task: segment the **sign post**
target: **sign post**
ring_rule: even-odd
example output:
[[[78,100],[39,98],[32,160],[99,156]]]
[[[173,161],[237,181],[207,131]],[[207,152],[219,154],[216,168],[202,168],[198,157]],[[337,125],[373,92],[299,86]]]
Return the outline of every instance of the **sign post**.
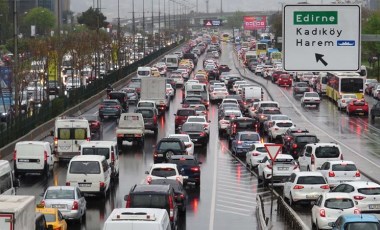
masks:
[[[282,144],[264,144],[264,146],[266,149],[268,153],[271,160],[271,188],[271,204],[270,215],[272,219],[273,205],[273,200],[274,196],[273,189],[273,173],[274,163],[276,159],[282,148]]]
[[[306,5],[298,4],[296,5],[285,5],[283,9],[283,51],[284,49],[283,62],[284,70],[289,71],[356,71],[360,70],[361,64],[361,12],[360,5],[344,5],[340,4],[322,5]]]

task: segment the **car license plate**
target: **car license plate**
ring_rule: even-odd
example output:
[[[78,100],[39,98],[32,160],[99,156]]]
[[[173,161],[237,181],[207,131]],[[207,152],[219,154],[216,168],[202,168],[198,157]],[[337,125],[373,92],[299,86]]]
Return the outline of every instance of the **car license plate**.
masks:
[[[197,139],[192,139],[192,141],[196,141],[195,142],[199,140]]]
[[[134,134],[125,134],[125,137],[134,137]]]
[[[66,205],[64,204],[52,204],[51,207],[54,208],[62,209],[66,208]]]
[[[157,154],[158,157],[163,157],[163,154]]]
[[[186,176],[183,176],[183,179],[188,179],[190,177]]]
[[[380,204],[371,204],[373,205],[369,205],[369,209],[380,209]]]
[[[306,195],[306,198],[309,199],[314,199],[318,198],[318,195],[314,194],[310,195]]]
[[[78,183],[79,187],[91,187],[91,183]]]
[[[289,167],[278,167],[277,169],[280,171],[284,171],[289,169]]]

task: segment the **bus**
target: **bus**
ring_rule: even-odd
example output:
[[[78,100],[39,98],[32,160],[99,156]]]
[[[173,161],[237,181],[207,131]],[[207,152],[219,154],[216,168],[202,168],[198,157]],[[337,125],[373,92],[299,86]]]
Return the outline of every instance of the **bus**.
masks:
[[[222,41],[224,42],[228,42],[230,39],[230,35],[227,33],[223,33],[222,36]]]
[[[256,43],[256,51],[258,56],[261,57],[266,56],[267,52],[268,44],[264,43]]]
[[[342,94],[355,94],[359,100],[360,99],[364,98],[364,92],[365,82],[366,78],[361,76],[355,72],[327,72],[326,96],[333,100],[336,103]]]

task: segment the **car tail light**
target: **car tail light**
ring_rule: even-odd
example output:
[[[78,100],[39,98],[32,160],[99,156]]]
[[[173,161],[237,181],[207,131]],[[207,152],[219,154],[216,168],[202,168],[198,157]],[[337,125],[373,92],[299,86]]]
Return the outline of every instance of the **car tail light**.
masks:
[[[254,152],[253,151],[252,156],[259,156],[260,154],[256,152]]]
[[[206,136],[206,133],[205,132],[201,132],[200,135],[202,137]]]
[[[324,185],[320,186],[320,188],[325,189],[330,189],[329,185],[325,184],[327,185]]]
[[[58,138],[56,136],[54,139],[54,145],[57,146],[58,144]]]
[[[70,186],[70,182],[66,182],[66,186]]]
[[[92,139],[89,137],[85,139],[87,140],[85,141],[89,141],[88,142]]]
[[[297,147],[297,144],[293,144],[292,147],[294,149],[298,148]]]
[[[173,200],[172,196],[169,196],[169,211],[170,221],[173,221],[174,219],[174,207]]]
[[[104,105],[100,105],[99,108],[99,109],[103,109],[104,107]]]
[[[40,203],[41,206],[45,207],[45,205],[46,205],[44,200],[43,199]]]
[[[142,137],[142,134],[136,134],[133,136],[138,137]]]
[[[298,164],[294,165],[294,168],[292,169],[296,169],[299,168],[299,165]]]
[[[16,161],[17,157],[17,150],[14,150],[13,155],[13,160]]]
[[[361,175],[360,171],[358,171],[360,170],[356,171],[355,176],[356,177],[360,177]]]
[[[199,167],[193,167],[192,166],[191,171],[196,172],[200,171],[199,170]]]
[[[335,173],[333,171],[329,171],[329,175],[328,173],[329,177],[335,177]]]
[[[359,209],[354,209],[354,214],[360,214],[361,213]]]
[[[321,209],[319,213],[320,213],[320,217],[326,217],[326,213],[324,209]]]
[[[78,201],[75,200],[73,203],[72,208],[72,210],[78,210],[79,209],[79,205]]]
[[[124,134],[117,134],[117,137],[124,137]]]
[[[115,156],[114,151],[111,151],[111,161],[112,163],[115,162]]]
[[[340,159],[341,160],[343,160],[343,154],[341,154]]]
[[[100,188],[105,188],[105,183],[104,182],[100,182],[99,184]]]
[[[242,141],[238,141],[237,144],[239,144],[239,145],[243,143]]]
[[[345,100],[343,98],[342,103],[345,103]]]
[[[314,165],[315,163],[315,157],[312,153],[311,158],[311,164]]]
[[[131,197],[129,194],[127,197],[126,204],[126,208],[129,208],[131,205]]]
[[[149,185],[152,181],[152,177],[150,176],[148,176],[146,180],[146,181]]]
[[[301,185],[295,185],[293,188],[293,189],[298,190],[298,189],[302,189],[305,187]]]
[[[44,151],[44,161],[46,164],[48,156],[47,151]]]
[[[357,195],[353,197],[355,198],[353,199],[358,200],[362,200],[366,197],[359,195]]]

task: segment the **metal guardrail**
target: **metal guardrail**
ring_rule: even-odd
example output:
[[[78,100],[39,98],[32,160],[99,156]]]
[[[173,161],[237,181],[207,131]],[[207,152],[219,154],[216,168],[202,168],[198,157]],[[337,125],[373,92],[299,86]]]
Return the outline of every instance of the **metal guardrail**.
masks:
[[[267,229],[268,221],[269,223],[269,218],[266,218],[265,213],[263,199],[261,195],[257,195],[256,198],[256,202],[257,204],[256,209],[256,213],[257,219],[259,223],[259,226],[260,230],[265,230]]]
[[[284,200],[281,196],[277,196],[277,211],[279,216],[282,216],[289,229],[296,230],[310,230],[310,226],[309,228],[301,219],[298,215]]]

